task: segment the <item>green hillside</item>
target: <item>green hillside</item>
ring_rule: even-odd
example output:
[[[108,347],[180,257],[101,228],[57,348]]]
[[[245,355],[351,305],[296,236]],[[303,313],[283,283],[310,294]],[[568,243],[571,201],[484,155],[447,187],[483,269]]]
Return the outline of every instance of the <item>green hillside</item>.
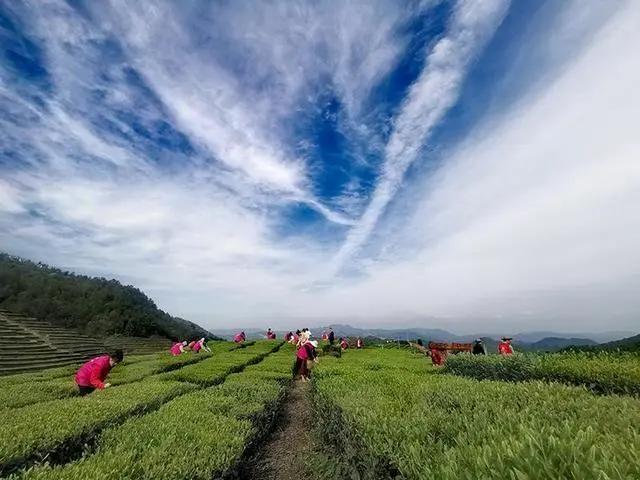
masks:
[[[627,351],[640,352],[640,334],[634,336],[611,342],[606,343],[599,346],[600,348],[607,349],[614,349],[623,351]]]
[[[67,327],[95,336],[121,335],[131,337],[145,337],[156,335],[174,339],[203,337],[214,338],[208,331],[194,323],[174,317],[159,309],[152,300],[136,287],[123,285],[117,281],[79,275],[38,263],[5,254],[0,254],[0,308],[37,318],[55,325]]]
[[[609,351],[636,352],[640,353],[640,334],[637,335],[593,346],[571,346],[562,350],[565,351],[584,351],[588,352]]]

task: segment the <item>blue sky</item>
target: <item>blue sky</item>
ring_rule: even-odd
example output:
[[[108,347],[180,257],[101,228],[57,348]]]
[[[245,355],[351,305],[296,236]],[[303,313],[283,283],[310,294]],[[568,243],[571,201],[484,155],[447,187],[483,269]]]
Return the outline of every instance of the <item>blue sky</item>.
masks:
[[[0,2],[0,244],[5,251],[83,273],[113,277],[143,288],[163,309],[210,326],[288,326],[292,321],[330,320],[365,325],[434,325],[450,327],[592,329],[637,328],[640,301],[634,293],[640,285],[640,146],[637,123],[640,112],[640,58],[631,51],[640,41],[638,2],[473,0],[269,2],[89,2]]]

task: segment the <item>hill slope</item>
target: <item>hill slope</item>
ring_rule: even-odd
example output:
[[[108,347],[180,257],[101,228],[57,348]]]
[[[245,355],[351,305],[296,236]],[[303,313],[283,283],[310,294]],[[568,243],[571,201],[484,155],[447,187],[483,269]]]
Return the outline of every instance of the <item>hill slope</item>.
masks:
[[[615,349],[616,350],[627,351],[640,352],[640,334],[633,336],[629,337],[619,340],[602,344],[597,347],[600,349],[611,350]]]
[[[598,343],[590,339],[582,338],[578,338],[570,337],[572,338],[556,337],[547,337],[529,345],[530,348],[534,350],[554,351],[573,346],[594,346]]]
[[[0,308],[30,316],[58,325],[76,329],[94,336],[121,335],[143,337],[154,335],[177,339],[198,337],[202,336],[212,338],[210,332],[191,322],[173,317],[160,309],[140,290],[132,286],[126,286],[117,281],[78,275],[27,260],[0,253]]]

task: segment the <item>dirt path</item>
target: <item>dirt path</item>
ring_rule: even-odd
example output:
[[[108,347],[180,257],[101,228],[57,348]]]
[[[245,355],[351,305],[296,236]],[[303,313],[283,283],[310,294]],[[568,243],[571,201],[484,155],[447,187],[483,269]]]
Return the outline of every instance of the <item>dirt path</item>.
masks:
[[[255,458],[251,461],[247,478],[266,480],[289,480],[298,479],[304,475],[302,469],[305,464],[304,460],[308,455],[313,447],[311,435],[312,411],[310,397],[310,384],[296,379],[292,386],[274,430],[270,436],[260,448]]]

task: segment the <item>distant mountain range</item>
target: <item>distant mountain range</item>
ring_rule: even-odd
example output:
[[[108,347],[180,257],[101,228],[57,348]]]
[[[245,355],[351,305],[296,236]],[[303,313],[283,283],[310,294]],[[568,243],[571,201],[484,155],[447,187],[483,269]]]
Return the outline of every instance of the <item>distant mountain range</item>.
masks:
[[[334,324],[325,326],[310,327],[313,334],[319,336],[331,327],[337,337],[352,337],[389,339],[398,340],[414,340],[419,338],[425,341],[456,342],[470,342],[477,338],[483,339],[489,352],[494,350],[501,335],[493,333],[479,333],[460,335],[441,329],[416,328],[394,329],[368,328],[361,328],[343,324]],[[632,332],[615,332],[568,334],[549,331],[541,331],[537,332],[524,332],[513,335],[513,342],[516,349],[546,351],[556,351],[570,346],[587,347],[595,347],[601,343],[630,336]],[[230,329],[218,330],[213,329],[212,333],[224,338],[231,338],[239,331]],[[264,338],[265,331],[257,329],[245,329],[248,339]],[[280,336],[284,335],[285,331],[276,331]]]

